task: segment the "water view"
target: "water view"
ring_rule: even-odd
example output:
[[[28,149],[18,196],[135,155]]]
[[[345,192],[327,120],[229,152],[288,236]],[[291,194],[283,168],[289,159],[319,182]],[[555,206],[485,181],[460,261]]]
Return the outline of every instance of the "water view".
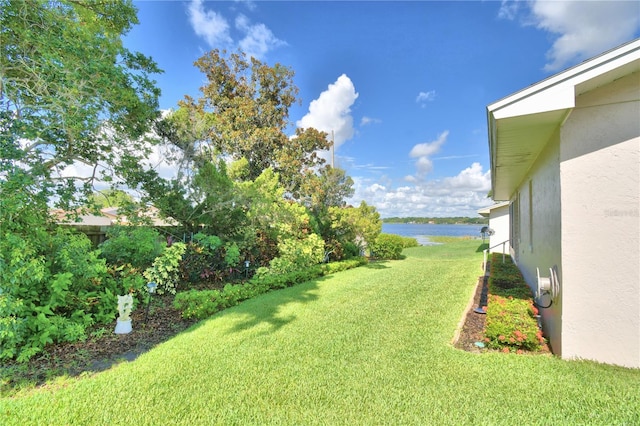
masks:
[[[425,224],[383,223],[382,228],[383,233],[395,234],[403,236],[414,237],[422,245],[428,245],[435,244],[429,240],[429,236],[453,236],[460,237],[465,236],[480,237],[480,230],[483,225],[457,224]]]

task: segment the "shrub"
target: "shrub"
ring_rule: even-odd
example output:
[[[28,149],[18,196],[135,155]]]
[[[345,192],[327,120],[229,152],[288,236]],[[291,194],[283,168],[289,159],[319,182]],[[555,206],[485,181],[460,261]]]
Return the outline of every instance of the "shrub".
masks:
[[[506,257],[504,263],[502,260],[502,255],[498,253],[493,253],[491,258],[489,282],[488,281],[489,293],[506,297],[511,296],[515,298],[528,299],[532,298],[532,292],[526,283],[519,270],[510,257]]]
[[[360,256],[360,247],[356,244],[352,242],[347,242],[342,245],[343,250],[343,254],[345,259],[349,259]]]
[[[0,258],[3,269],[0,279],[0,359],[16,359],[21,363],[42,351],[46,344],[81,340],[86,337],[85,330],[92,324],[113,320],[115,316],[115,293],[119,291],[121,283],[110,276],[104,259],[98,258],[99,251],[91,251],[91,242],[86,236],[58,228],[55,233],[41,232],[36,237],[7,232],[0,241]]]
[[[508,348],[512,350],[524,349],[534,351],[540,349],[544,341],[542,334],[534,317],[538,313],[531,300],[516,299],[512,297],[505,298],[501,296],[489,295],[488,299],[487,314],[485,326],[485,339],[488,347],[496,349]]]
[[[324,264],[321,268],[324,275],[340,272],[345,270],[355,268],[363,265],[368,263],[367,258],[363,257],[357,257],[341,261]]]
[[[310,234],[305,239],[287,238],[278,243],[279,256],[271,260],[268,269],[258,269],[257,274],[285,274],[291,272],[298,271],[320,263],[324,258],[324,241],[316,234]]]
[[[191,283],[202,282],[221,282],[231,275],[233,267],[237,266],[240,261],[240,250],[236,243],[232,242],[223,243],[221,239],[214,235],[206,235],[202,233],[198,233],[193,236],[193,241],[187,245],[180,263],[180,274],[182,279]]]
[[[404,246],[403,237],[393,234],[379,234],[374,243],[369,246],[372,257],[383,259],[400,259],[402,251]]]
[[[489,282],[489,292],[485,326],[485,341],[488,347],[494,349],[501,349],[505,351],[516,351],[524,349],[534,351],[540,349],[544,341],[535,316],[538,312],[533,303],[532,293],[517,267],[510,258],[506,258],[503,264],[502,255],[495,253],[492,255]]]
[[[410,237],[402,237],[403,244],[403,248],[419,247],[419,244],[416,238]]]
[[[159,233],[153,228],[138,226],[114,226],[109,228],[107,235],[108,239],[100,245],[101,257],[106,259],[109,264],[129,264],[136,268],[145,269],[151,265],[155,258],[161,254],[165,246],[165,244]]]
[[[144,272],[144,277],[148,280],[157,283],[157,292],[160,294],[168,293],[175,294],[178,287],[180,278],[179,274],[180,268],[180,262],[187,246],[183,243],[175,243],[165,249],[163,253],[154,260],[153,265]]]
[[[268,275],[256,276],[246,283],[237,285],[227,284],[223,290],[208,290],[200,291],[192,290],[178,293],[174,300],[174,307],[182,312],[184,318],[204,319],[223,309],[234,306],[243,301],[274,289],[279,289],[288,287],[314,279],[321,276],[359,266],[367,262],[366,258],[359,258],[350,260],[314,266],[301,270],[279,275]]]

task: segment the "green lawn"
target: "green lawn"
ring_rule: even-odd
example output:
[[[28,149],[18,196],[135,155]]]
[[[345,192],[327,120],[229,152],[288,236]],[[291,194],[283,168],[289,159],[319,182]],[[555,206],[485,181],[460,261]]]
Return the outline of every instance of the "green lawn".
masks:
[[[90,377],[59,380],[42,389],[0,400],[0,425],[52,424],[164,425],[231,424],[527,424],[640,424],[640,371],[607,366],[590,362],[564,361],[548,356],[505,355],[496,353],[472,354],[452,348],[451,338],[474,289],[482,260],[478,239],[407,250],[406,260],[375,263],[284,290],[272,292],[225,311],[136,359]]]

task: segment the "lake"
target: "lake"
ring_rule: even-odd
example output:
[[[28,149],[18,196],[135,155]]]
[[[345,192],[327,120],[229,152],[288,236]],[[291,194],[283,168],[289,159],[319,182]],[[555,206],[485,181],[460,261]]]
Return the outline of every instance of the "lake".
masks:
[[[465,236],[480,237],[480,231],[483,225],[451,224],[407,224],[383,223],[382,228],[383,233],[393,234],[416,238],[419,244],[424,245],[434,244],[429,240],[429,236],[453,236],[460,237]]]

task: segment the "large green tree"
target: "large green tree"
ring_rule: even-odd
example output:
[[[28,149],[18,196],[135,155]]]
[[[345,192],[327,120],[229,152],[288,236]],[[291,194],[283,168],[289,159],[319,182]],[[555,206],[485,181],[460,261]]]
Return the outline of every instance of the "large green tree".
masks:
[[[137,21],[135,7],[127,0],[77,1],[0,0],[0,359],[16,357],[26,361],[48,343],[81,339],[90,324],[113,320],[114,295],[125,291],[121,282],[108,274],[105,265],[90,248],[91,244],[84,235],[74,235],[62,230],[52,234],[48,210],[53,205],[67,209],[84,205],[92,191],[94,180],[112,178],[126,168],[137,167],[148,146],[143,137],[156,117],[158,91],[150,75],[159,71],[152,59],[124,48],[121,38]],[[68,166],[86,165],[92,173],[77,175],[69,172]]]
[[[243,179],[254,180],[266,169],[270,167],[280,175],[280,180],[289,193],[295,193],[299,187],[301,174],[320,165],[324,162],[317,154],[317,150],[328,149],[329,145],[325,133],[312,129],[297,129],[295,137],[289,137],[285,132],[290,126],[289,109],[296,100],[298,90],[293,81],[293,70],[279,64],[270,66],[254,58],[247,59],[243,53],[228,54],[214,49],[194,63],[206,75],[207,81],[201,88],[202,95],[196,100],[188,96],[181,103],[181,108],[160,127],[161,134],[181,148],[186,155],[196,157],[200,156],[223,155],[238,161],[243,158],[247,160],[247,172]]]
[[[111,178],[123,158],[139,158],[145,155],[147,146],[142,137],[156,118],[159,92],[150,75],[161,71],[150,58],[124,48],[121,38],[137,22],[136,11],[130,0],[78,1],[54,1],[0,0],[0,131],[2,135],[2,173],[6,182],[16,174],[25,175],[29,183],[26,189],[66,207],[74,202],[81,203],[82,196],[78,196],[78,188],[83,195],[90,193],[93,182],[98,178]],[[74,163],[86,165],[95,172],[83,176],[63,175],[63,170]],[[96,175],[100,169],[109,176]]]

